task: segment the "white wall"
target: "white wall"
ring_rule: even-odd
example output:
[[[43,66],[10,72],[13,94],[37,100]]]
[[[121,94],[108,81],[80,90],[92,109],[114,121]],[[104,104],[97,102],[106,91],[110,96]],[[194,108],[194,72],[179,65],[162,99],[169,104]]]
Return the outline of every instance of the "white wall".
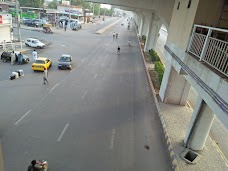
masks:
[[[3,25],[5,26],[1,25],[0,26],[0,45],[5,39],[6,42],[10,42],[11,40],[11,30],[10,25]]]

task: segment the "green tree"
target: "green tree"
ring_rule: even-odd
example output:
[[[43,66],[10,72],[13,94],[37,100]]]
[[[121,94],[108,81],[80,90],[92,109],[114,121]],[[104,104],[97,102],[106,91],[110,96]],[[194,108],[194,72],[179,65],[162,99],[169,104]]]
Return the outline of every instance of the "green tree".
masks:
[[[20,6],[25,7],[30,7],[39,8],[43,7],[44,1],[45,0],[18,0],[20,4]]]
[[[57,9],[57,2],[58,4],[57,0],[54,0],[48,4],[48,7],[52,9]]]

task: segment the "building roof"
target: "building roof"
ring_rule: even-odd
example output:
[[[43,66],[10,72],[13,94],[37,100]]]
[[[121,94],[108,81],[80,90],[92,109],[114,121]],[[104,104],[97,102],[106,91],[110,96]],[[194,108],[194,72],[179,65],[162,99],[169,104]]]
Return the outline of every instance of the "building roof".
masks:
[[[83,7],[79,6],[67,5],[61,4],[57,4],[57,6],[61,6],[75,8],[79,8],[83,9]]]

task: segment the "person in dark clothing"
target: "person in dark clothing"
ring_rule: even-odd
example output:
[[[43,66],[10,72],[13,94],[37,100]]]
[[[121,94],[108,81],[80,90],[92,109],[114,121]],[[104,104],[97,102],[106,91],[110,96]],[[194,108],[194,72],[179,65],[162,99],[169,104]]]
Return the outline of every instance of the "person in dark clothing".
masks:
[[[32,160],[31,165],[28,166],[28,170],[26,171],[40,171],[43,169],[41,168],[40,168],[34,165],[36,165],[36,160]]]

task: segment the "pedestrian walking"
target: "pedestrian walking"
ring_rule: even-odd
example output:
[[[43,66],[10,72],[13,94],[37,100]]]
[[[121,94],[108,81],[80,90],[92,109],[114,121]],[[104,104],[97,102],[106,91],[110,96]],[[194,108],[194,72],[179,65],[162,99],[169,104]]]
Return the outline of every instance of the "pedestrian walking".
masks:
[[[37,53],[35,49],[32,53],[33,58],[34,62],[37,60]]]
[[[48,72],[46,67],[44,67],[43,80],[43,84],[49,83],[47,79],[48,77]]]
[[[113,32],[113,38],[115,38],[116,34],[117,33]]]
[[[21,65],[22,63],[23,56],[21,52],[18,54],[18,65]]]
[[[118,33],[116,33],[116,40],[118,37]]]
[[[10,53],[11,59],[11,64],[14,65],[15,59],[15,54],[13,50],[11,54]]]

